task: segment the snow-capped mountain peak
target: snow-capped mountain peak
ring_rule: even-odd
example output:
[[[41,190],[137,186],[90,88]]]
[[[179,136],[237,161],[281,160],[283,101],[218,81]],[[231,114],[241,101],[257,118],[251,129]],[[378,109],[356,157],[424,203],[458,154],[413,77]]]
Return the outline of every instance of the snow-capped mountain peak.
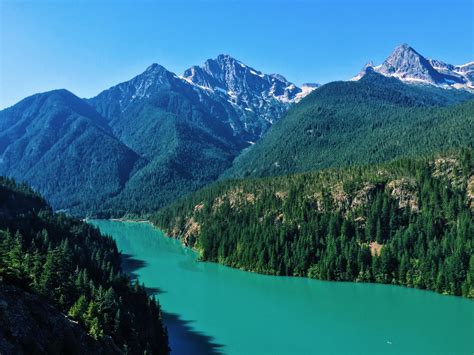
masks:
[[[451,65],[438,60],[426,58],[407,44],[402,44],[397,46],[385,61],[381,65],[375,66],[370,62],[366,65],[362,71],[351,80],[359,80],[366,72],[370,68],[379,73],[386,76],[395,77],[407,83],[420,84],[427,84],[447,88],[455,88],[474,89],[474,65],[467,64],[460,66]]]
[[[241,122],[233,121],[231,125],[235,132],[242,129],[251,133],[249,140],[255,140],[277,119],[288,110],[290,105],[300,100],[318,86],[317,84],[301,88],[290,82],[283,76],[279,74],[266,74],[254,68],[249,66],[227,54],[220,54],[216,58],[206,60],[202,66],[193,66],[186,70],[180,78],[193,86],[203,94],[215,97],[225,104],[230,104],[232,109],[237,112],[237,116],[241,117]]]
[[[248,101],[248,96],[252,96],[261,97],[267,100],[277,100],[284,103],[291,103],[297,101],[296,96],[302,93],[302,89],[290,82],[284,77],[278,74],[265,74],[226,54],[222,54],[213,59],[209,59],[201,66],[194,66],[185,71],[182,78],[187,81],[202,87],[215,91],[223,91],[229,93],[231,101],[238,101],[239,97],[243,101]]]

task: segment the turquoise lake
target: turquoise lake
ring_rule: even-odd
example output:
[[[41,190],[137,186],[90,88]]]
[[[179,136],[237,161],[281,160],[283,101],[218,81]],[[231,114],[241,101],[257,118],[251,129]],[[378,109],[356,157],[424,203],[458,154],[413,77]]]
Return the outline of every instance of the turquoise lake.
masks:
[[[91,220],[102,232],[113,236],[124,256],[124,269],[139,279],[156,294],[163,309],[173,354],[400,354],[474,354],[474,302],[460,297],[444,296],[431,292],[387,285],[329,282],[300,278],[265,276],[233,269],[218,264],[198,262],[196,253],[184,247],[177,241],[167,237],[149,224],[141,223]]]

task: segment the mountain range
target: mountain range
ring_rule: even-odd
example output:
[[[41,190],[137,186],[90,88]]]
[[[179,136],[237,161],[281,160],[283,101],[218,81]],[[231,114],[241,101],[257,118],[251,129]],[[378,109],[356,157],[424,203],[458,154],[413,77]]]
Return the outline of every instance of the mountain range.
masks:
[[[130,80],[114,86],[89,99],[81,99],[66,90],[57,90],[31,96],[0,112],[0,173],[29,183],[47,198],[55,209],[64,209],[73,214],[103,216],[149,213],[184,195],[221,178],[271,175],[316,169],[329,166],[380,161],[406,154],[472,144],[472,136],[466,128],[472,124],[470,112],[472,95],[465,89],[472,87],[472,72],[469,65],[455,66],[424,58],[407,45],[401,45],[380,67],[368,66],[358,77],[356,82],[337,82],[324,85],[306,84],[299,87],[278,74],[265,74],[228,55],[220,55],[199,66],[192,66],[179,76],[156,64],[152,64],[143,72]],[[445,90],[440,88],[458,88],[463,90]]]
[[[110,211],[121,214],[129,212],[142,213],[158,208],[177,197],[214,181],[231,163],[241,150],[258,140],[271,124],[287,111],[289,107],[317,87],[315,83],[299,88],[278,74],[264,74],[227,55],[220,55],[215,59],[210,59],[201,67],[193,66],[180,77],[157,64],[152,64],[141,74],[130,80],[112,87],[89,99],[81,99],[64,89],[34,95],[0,112],[0,174],[27,181],[47,198],[55,209],[65,209],[73,213],[88,211]]]

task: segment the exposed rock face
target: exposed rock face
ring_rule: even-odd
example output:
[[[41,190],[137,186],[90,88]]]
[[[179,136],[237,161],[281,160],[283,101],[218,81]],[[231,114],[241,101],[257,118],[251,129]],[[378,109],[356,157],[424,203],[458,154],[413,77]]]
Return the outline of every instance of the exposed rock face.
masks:
[[[466,179],[462,178],[463,175],[461,171],[462,167],[457,159],[451,156],[444,156],[446,157],[441,157],[435,160],[433,164],[433,176],[441,178],[448,182],[452,187],[457,188],[464,188],[467,181]]]
[[[380,244],[376,241],[369,243],[369,245],[370,251],[373,256],[375,255],[380,256],[383,246],[384,245]]]
[[[90,337],[80,325],[68,318],[45,300],[38,296],[34,295],[19,288],[0,281],[0,353],[4,355],[9,354],[75,354],[79,355],[90,354],[122,354],[110,338],[106,338],[101,341],[97,341]]]
[[[187,222],[184,228],[183,234],[182,237],[182,241],[185,245],[189,246],[189,241],[191,237],[195,238],[199,235],[200,231],[200,224],[196,222],[194,218],[191,217]]]
[[[435,84],[438,83],[444,83],[444,77],[432,67],[429,61],[409,46],[403,43],[402,45],[397,47],[387,59],[383,62],[381,66],[377,67],[376,71],[387,76],[393,76],[398,77],[401,79],[427,82]]]
[[[474,175],[472,175],[467,182],[467,197],[468,203],[472,211],[473,210],[474,212]]]
[[[228,55],[220,55],[216,58],[207,60],[202,66],[193,66],[185,71],[181,78],[200,89],[207,95],[211,96],[226,104],[230,104],[232,109],[237,113],[238,120],[232,120],[230,124],[236,133],[246,132],[251,135],[249,139],[257,140],[265,130],[288,109],[289,105],[300,100],[320,85],[316,84],[306,84],[299,88],[281,75],[277,74],[265,74],[253,68],[248,66]]]
[[[388,183],[386,187],[389,192],[394,199],[398,201],[399,208],[409,208],[413,212],[419,212],[418,195],[418,190],[414,179],[403,178],[398,180],[394,180]]]
[[[102,92],[95,97],[88,100],[89,103],[96,108],[98,112],[110,121],[110,126],[113,128],[116,122],[125,111],[130,108],[139,101],[149,99],[161,92],[178,91],[185,90],[185,86],[177,76],[159,64],[153,63],[142,73],[128,81],[116,85]]]
[[[180,114],[180,107],[172,106],[177,104],[172,96],[178,94],[197,105],[197,101],[202,105],[201,110],[206,111],[217,120],[229,126],[237,137],[243,142],[252,143],[259,139],[265,130],[288,110],[291,104],[297,102],[318,87],[320,84],[304,84],[301,89],[287,80],[281,74],[265,74],[244,64],[231,56],[222,54],[214,59],[209,59],[201,66],[193,66],[186,70],[182,76],[178,76],[156,63],[151,65],[141,74],[130,80],[117,85],[88,100],[100,113],[109,120],[109,124],[120,137],[121,132],[120,123],[121,117],[138,103],[155,98],[161,95],[161,100],[171,93],[172,104],[163,109]]]

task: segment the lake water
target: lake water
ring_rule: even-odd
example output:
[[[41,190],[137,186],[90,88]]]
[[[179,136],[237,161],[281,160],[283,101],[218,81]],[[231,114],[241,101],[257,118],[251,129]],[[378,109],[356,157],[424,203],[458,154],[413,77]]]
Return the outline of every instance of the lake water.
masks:
[[[165,237],[160,231],[145,223],[120,222],[100,220],[91,222],[99,227],[102,232],[113,236],[124,255],[124,269],[140,279],[158,297],[163,309],[173,354],[347,354],[474,354],[474,302],[460,297],[444,296],[432,292],[392,286],[369,284],[329,282],[300,278],[265,276],[233,269],[218,264],[198,262],[196,254],[173,239]]]

